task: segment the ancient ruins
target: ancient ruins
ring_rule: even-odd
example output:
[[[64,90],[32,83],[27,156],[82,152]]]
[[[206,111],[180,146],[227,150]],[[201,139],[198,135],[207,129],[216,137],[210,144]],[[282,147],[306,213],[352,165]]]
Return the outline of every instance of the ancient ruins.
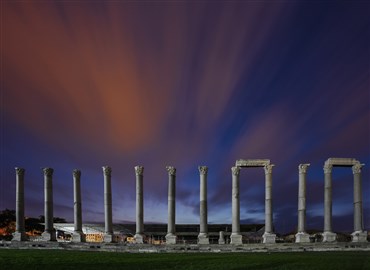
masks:
[[[336,242],[336,235],[332,230],[332,168],[337,167],[351,167],[354,177],[354,227],[352,235],[352,242],[362,243],[367,242],[367,233],[364,229],[363,218],[361,169],[364,164],[353,158],[328,158],[324,165],[325,192],[324,201],[324,215],[323,242]],[[232,177],[232,222],[231,245],[242,245],[242,235],[240,231],[240,197],[239,178],[241,169],[251,167],[260,167],[264,169],[265,175],[265,231],[263,235],[263,244],[276,244],[276,236],[273,230],[272,185],[272,170],[274,166],[268,159],[239,159],[231,169]],[[298,166],[299,179],[298,202],[298,229],[295,238],[295,243],[310,243],[309,235],[306,231],[306,173],[310,164],[305,163]],[[52,182],[53,168],[43,168],[44,178],[44,204],[45,228],[42,237],[42,241],[56,241],[56,231],[53,224],[53,187]],[[168,216],[166,244],[172,245],[177,243],[176,228],[176,168],[167,165],[168,179]],[[16,230],[11,241],[27,241],[25,230],[24,205],[24,179],[25,169],[16,167]],[[207,181],[208,167],[199,165],[200,183],[200,228],[198,238],[198,245],[206,245],[210,243],[208,238]],[[104,186],[104,200],[105,232],[103,241],[107,243],[114,243],[114,236],[112,220],[112,194],[111,175],[112,169],[108,166],[103,166]],[[143,188],[144,166],[135,166],[136,182],[136,232],[134,237],[137,244],[144,244],[144,219]],[[73,242],[85,242],[85,236],[82,230],[82,214],[80,181],[81,171],[73,169],[74,205],[74,225]],[[226,244],[221,230],[218,244]]]

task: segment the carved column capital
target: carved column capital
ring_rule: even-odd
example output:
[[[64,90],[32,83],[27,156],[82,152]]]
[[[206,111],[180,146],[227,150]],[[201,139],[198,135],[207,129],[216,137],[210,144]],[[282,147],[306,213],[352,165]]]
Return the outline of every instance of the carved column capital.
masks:
[[[352,166],[352,168],[353,174],[357,174],[361,173],[361,169],[364,165],[365,164],[356,163],[356,164]]]
[[[136,175],[143,175],[144,171],[144,167],[142,166],[135,166],[134,169],[135,167],[135,171]]]
[[[271,174],[272,173],[272,169],[274,165],[275,166],[274,164],[268,164],[264,166],[264,167],[265,174]]]
[[[111,175],[112,170],[111,167],[108,166],[104,166],[102,167],[104,175],[108,176],[112,176]]]
[[[199,166],[198,169],[200,174],[203,175],[207,175],[208,171],[208,167],[206,166]]]
[[[298,166],[299,172],[300,173],[306,173],[307,171],[308,166],[310,166],[310,164],[301,164]]]
[[[24,176],[25,170],[24,168],[15,167],[16,174],[19,176]]]
[[[333,166],[330,164],[326,164],[326,166],[325,164],[323,168],[324,170],[325,175],[326,174],[330,174],[332,171]]]
[[[240,167],[236,166],[232,167],[231,168],[232,174],[235,175],[239,175],[240,173]]]
[[[53,175],[54,170],[51,168],[47,168],[49,167],[45,168],[42,169],[44,173],[44,176],[52,177]]]
[[[176,174],[176,168],[172,166],[166,166],[166,170],[168,171],[169,175],[171,175],[175,176]]]
[[[74,169],[73,172],[73,176],[77,178],[80,178],[81,175],[81,171],[77,169]]]

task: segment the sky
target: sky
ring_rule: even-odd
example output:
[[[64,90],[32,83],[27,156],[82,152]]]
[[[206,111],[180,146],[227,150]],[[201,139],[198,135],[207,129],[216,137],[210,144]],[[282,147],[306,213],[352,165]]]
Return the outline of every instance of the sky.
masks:
[[[293,232],[297,226],[298,186],[298,164],[311,163],[307,175],[307,229],[323,230],[324,196],[324,161],[331,157],[355,158],[366,165],[362,168],[364,227],[370,229],[370,1],[94,1],[1,1],[1,118],[0,209],[15,209],[15,167],[25,167],[25,215],[36,217],[43,214],[43,167],[54,167],[53,183],[54,215],[73,221],[73,169],[81,169],[83,222],[104,222],[103,165],[112,166],[113,223],[135,221],[135,165],[144,165],[144,222],[167,223],[167,195],[168,175],[165,166],[176,166],[176,223],[199,223],[199,165],[208,166],[208,223],[231,223],[231,168],[237,159],[270,159],[273,164],[273,220],[276,233]],[[264,223],[264,172],[262,168],[247,168],[240,172],[240,209],[241,223]],[[351,168],[334,168],[333,173],[333,230],[339,232],[353,232],[353,176]]]

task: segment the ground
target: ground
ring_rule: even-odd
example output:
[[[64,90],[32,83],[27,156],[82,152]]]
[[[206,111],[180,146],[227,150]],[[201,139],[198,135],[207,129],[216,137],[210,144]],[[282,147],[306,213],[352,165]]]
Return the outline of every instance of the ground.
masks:
[[[334,269],[370,269],[370,252],[352,252],[348,251],[344,252],[320,252],[278,253],[171,253],[161,254],[125,253],[85,251],[43,250],[26,250],[0,249],[0,269],[51,269],[55,270],[60,269],[119,269],[174,269],[178,270],[185,269],[210,269],[214,270],[221,269],[323,269],[327,270]]]

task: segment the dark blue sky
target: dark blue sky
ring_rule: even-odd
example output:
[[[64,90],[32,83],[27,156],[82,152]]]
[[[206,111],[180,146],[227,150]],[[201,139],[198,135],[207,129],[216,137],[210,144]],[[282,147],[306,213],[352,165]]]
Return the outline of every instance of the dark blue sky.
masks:
[[[43,215],[43,176],[40,167],[54,167],[54,213],[58,216],[73,220],[72,169],[82,169],[83,221],[103,221],[103,178],[101,166],[108,165],[112,167],[114,222],[135,221],[135,165],[144,165],[144,222],[167,222],[167,173],[164,166],[171,165],[177,167],[177,223],[199,223],[199,180],[198,165],[209,166],[208,187],[209,223],[231,223],[231,168],[237,159],[268,158],[275,166],[273,172],[273,192],[274,224],[277,232],[288,232],[297,227],[298,168],[299,163],[310,163],[307,182],[307,229],[322,229],[324,188],[323,163],[328,157],[344,157],[355,158],[366,164],[362,171],[365,227],[370,228],[370,3],[365,1],[210,1],[50,1],[2,1],[1,6],[1,170],[0,209],[15,208],[15,166],[26,168],[26,216]],[[335,168],[333,175],[333,195],[334,231],[353,231],[353,176],[350,168]],[[262,169],[248,169],[241,172],[241,219],[245,222],[264,222],[264,173]]]

